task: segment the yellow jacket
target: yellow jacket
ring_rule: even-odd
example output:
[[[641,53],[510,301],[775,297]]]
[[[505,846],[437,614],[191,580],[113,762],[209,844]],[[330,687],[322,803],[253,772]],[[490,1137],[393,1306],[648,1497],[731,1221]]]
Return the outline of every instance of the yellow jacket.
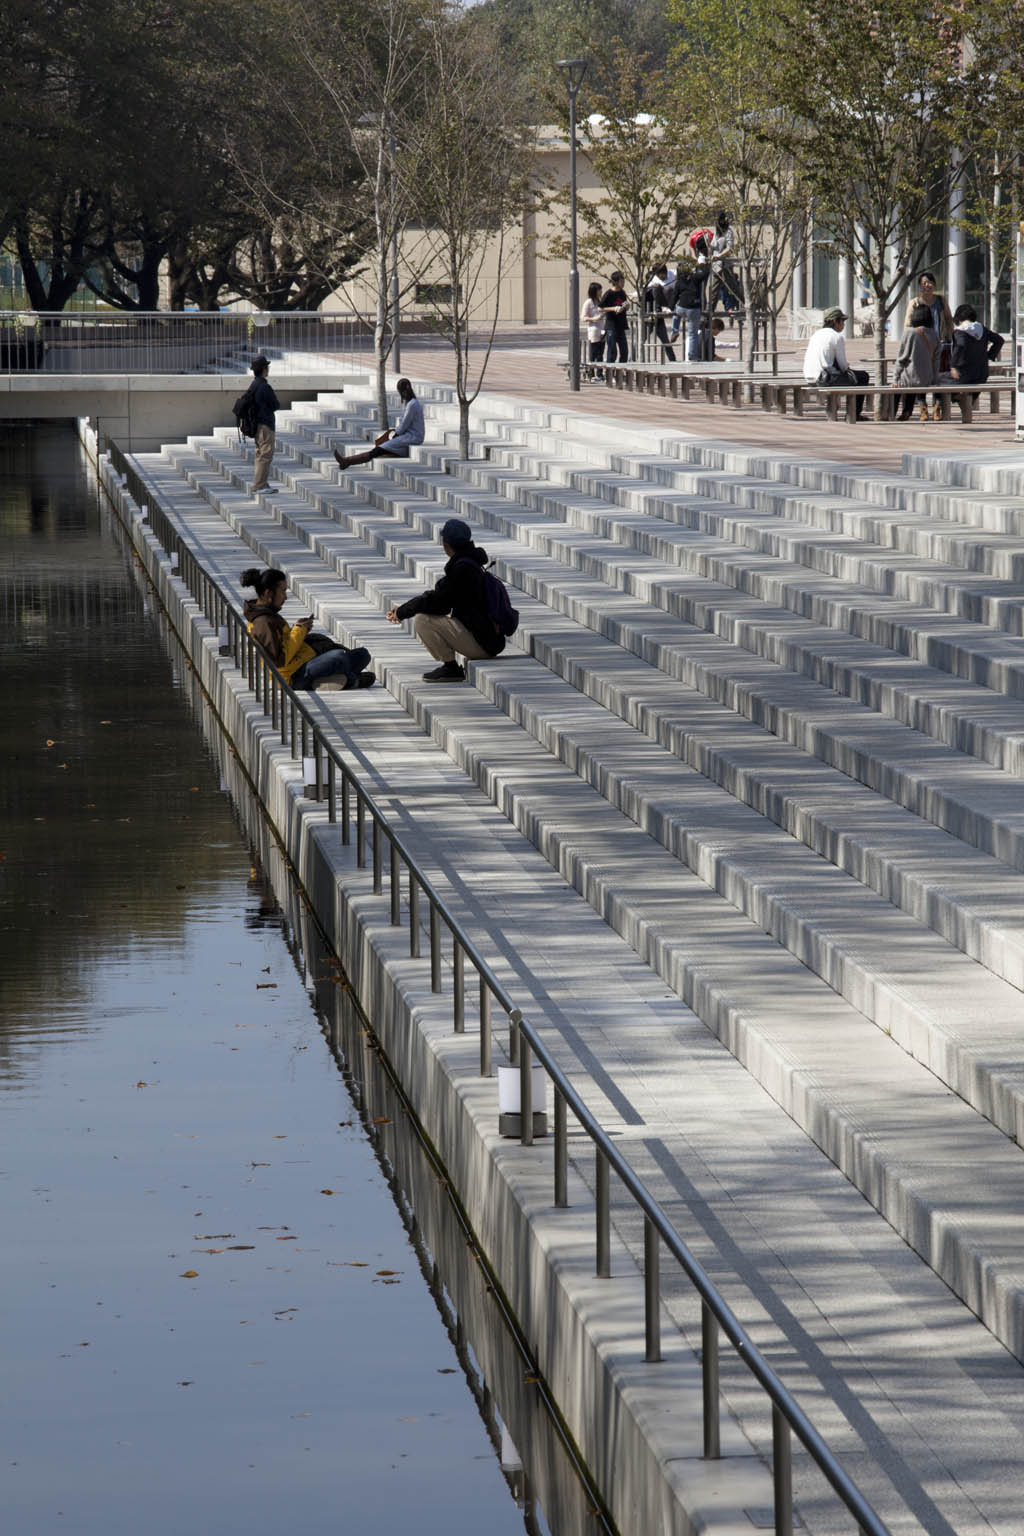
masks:
[[[256,603],[250,600],[244,606],[249,632],[269,656],[286,681],[290,681],[295,672],[316,654],[306,642],[306,628],[303,624],[288,625],[279,612],[268,605]]]

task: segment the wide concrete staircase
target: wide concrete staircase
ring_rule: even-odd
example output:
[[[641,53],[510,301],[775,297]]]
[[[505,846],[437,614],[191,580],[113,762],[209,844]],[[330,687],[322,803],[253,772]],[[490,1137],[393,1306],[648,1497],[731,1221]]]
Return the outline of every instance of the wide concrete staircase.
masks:
[[[328,696],[345,746],[437,848],[438,866],[474,869],[498,944],[513,919],[501,893],[504,861],[542,886],[534,952],[508,956],[576,1071],[744,1318],[758,1331],[895,1530],[1020,1530],[1024,1274],[1024,795],[1024,483],[999,466],[943,478],[941,464],[921,459],[907,475],[876,473],[484,398],[475,412],[475,459],[460,463],[451,391],[423,386],[429,444],[408,459],[339,472],[330,451],[377,429],[369,399],[329,395],[278,417],[277,497],[252,500],[250,455],[228,430],[137,461],[202,557],[230,584],[255,559],[283,566],[300,609],[371,648],[387,693]],[[470,666],[466,688],[433,688],[418,677],[428,661],[411,636],[385,623],[386,609],[436,580],[444,562],[437,531],[452,513],[470,521],[521,611],[521,627],[505,656]],[[558,1002],[557,924],[585,903],[607,927],[606,1017],[578,988],[579,1018]],[[443,757],[465,813],[465,849],[455,825],[409,791],[418,741]],[[812,1529],[837,1529],[813,1480],[800,1509]],[[617,1206],[619,1235],[637,1251],[643,1238]],[[684,1332],[692,1325],[681,1290],[673,1299]],[[732,1406],[754,1412],[737,1378]]]

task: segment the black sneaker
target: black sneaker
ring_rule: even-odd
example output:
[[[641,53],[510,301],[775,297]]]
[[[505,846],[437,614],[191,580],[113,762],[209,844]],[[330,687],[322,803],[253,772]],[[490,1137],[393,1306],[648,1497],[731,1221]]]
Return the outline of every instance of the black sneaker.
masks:
[[[423,674],[423,680],[440,682],[447,681],[465,681],[465,670],[459,663],[452,661],[443,664]]]
[[[374,672],[369,670],[365,670],[358,675],[356,683],[357,688],[368,688],[373,686],[376,682],[376,676]]]

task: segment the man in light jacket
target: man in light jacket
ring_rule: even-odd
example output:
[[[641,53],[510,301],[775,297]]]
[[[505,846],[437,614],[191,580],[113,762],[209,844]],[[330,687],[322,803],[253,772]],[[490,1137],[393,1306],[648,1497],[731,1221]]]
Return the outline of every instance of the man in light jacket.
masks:
[[[866,371],[849,368],[843,335],[847,316],[837,305],[824,312],[822,327],[809,338],[803,364],[804,379],[809,383],[827,385],[828,381],[822,377],[826,374],[836,374],[834,382],[837,386],[852,381],[859,384],[868,384],[869,376]],[[865,396],[857,396],[855,402],[855,420],[862,419]]]

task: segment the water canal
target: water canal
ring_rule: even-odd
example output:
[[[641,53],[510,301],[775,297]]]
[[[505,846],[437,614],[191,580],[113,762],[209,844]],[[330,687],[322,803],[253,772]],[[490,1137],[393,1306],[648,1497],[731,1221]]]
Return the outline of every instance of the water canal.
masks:
[[[23,1536],[281,1532],[551,1532],[555,1536],[602,1529],[447,1195],[314,927],[139,573],[110,520],[69,427],[0,425],[2,835],[0,839],[0,1195],[3,1213],[2,1440],[7,1528]]]

